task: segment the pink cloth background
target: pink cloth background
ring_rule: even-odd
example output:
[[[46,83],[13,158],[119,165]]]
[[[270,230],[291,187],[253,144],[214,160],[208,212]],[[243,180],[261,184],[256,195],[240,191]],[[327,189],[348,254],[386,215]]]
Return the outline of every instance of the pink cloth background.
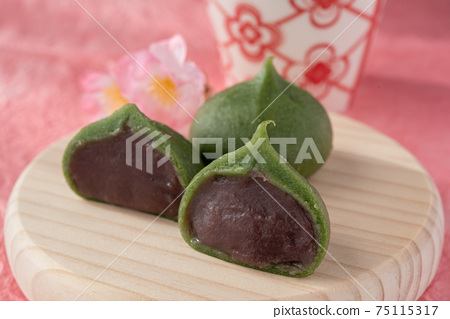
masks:
[[[62,136],[88,123],[88,117],[79,107],[80,90],[77,85],[78,78],[86,69],[104,71],[108,62],[116,60],[124,52],[72,1],[32,0],[2,0],[0,18],[0,177],[0,300],[25,300],[13,277],[6,258],[3,240],[3,219],[9,194],[20,173],[37,154]],[[374,40],[360,86],[347,115],[364,122],[395,139],[414,154],[434,178],[443,200],[447,229],[450,212],[450,63],[448,55],[450,48],[450,0],[392,0],[387,2],[380,28]],[[185,37],[188,45],[188,58],[194,60],[206,73],[212,87],[218,90],[223,88],[222,74],[211,28],[207,19],[203,0],[167,0],[89,1],[80,1],[93,16],[130,51],[144,48],[151,42],[179,33]],[[420,300],[450,300],[450,234],[445,235],[446,243],[439,268],[432,284],[422,296]]]

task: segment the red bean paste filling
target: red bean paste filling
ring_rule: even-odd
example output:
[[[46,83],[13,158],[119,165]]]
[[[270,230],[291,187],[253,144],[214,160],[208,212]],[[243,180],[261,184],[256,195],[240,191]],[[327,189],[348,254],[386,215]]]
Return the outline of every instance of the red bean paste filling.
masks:
[[[157,168],[157,163],[164,155],[150,146],[151,141],[143,145],[142,170],[136,168],[136,151],[135,146],[139,139],[134,142],[132,155],[133,159],[132,166],[126,165],[126,139],[133,135],[130,128],[126,127],[118,134],[100,141],[90,142],[78,147],[70,159],[69,166],[69,172],[80,194],[86,197],[137,210],[158,214],[167,208],[164,214],[172,217],[177,216],[181,197],[174,203],[168,207],[184,189],[179,180],[178,175],[170,160]],[[152,158],[153,167],[152,173],[148,173],[146,167],[148,153]]]
[[[313,262],[317,251],[317,244],[311,236],[315,237],[315,232],[305,209],[291,196],[260,177],[235,177],[215,176],[204,183],[195,194],[188,208],[188,213],[190,217],[192,236],[201,244],[218,250],[227,254],[235,261],[259,267],[264,267],[271,264],[294,263],[306,267]]]

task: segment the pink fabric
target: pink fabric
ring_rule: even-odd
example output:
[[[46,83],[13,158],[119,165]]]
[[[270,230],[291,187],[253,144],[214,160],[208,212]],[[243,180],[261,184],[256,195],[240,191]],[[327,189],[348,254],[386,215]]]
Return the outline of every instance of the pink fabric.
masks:
[[[3,242],[3,219],[8,198],[16,179],[32,158],[54,141],[88,122],[89,116],[79,108],[80,91],[77,85],[79,77],[88,69],[104,71],[108,63],[115,60],[124,53],[73,1],[29,0],[2,0],[0,16],[0,134],[2,141],[0,147],[0,300],[25,300],[12,275],[6,257]],[[387,3],[379,31],[373,45],[361,83],[348,115],[364,122],[397,140],[416,156],[433,177],[440,191],[447,218],[450,213],[450,85],[448,53],[450,49],[450,2],[446,0],[394,0]],[[188,59],[195,61],[207,74],[210,85],[216,90],[223,88],[222,74],[211,28],[207,19],[203,0],[184,1],[180,0],[150,1],[133,0],[112,2],[105,0],[90,1],[82,0],[82,4],[129,52],[145,48],[149,43],[179,33],[185,37],[188,47]],[[450,265],[450,245],[445,245],[441,263],[434,281],[420,299],[425,300],[450,300],[450,273],[446,270]],[[446,243],[450,242],[450,235],[446,233]]]

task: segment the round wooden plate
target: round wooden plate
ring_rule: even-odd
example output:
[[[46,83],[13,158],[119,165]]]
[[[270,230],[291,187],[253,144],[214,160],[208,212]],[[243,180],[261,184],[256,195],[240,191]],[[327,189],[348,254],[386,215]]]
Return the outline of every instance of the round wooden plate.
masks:
[[[5,220],[5,243],[10,264],[16,279],[25,295],[32,300],[256,300],[414,300],[420,297],[433,278],[439,261],[443,244],[443,212],[439,195],[431,178],[413,156],[392,140],[364,125],[343,117],[334,115],[332,121],[335,135],[333,152],[325,166],[310,179],[322,196],[328,208],[331,221],[331,240],[327,256],[313,275],[306,278],[290,278],[241,267],[200,253],[192,249],[182,240],[176,223],[147,214],[81,199],[70,190],[62,175],[61,158],[70,137],[64,138],[50,147],[35,159],[21,175],[11,195]]]

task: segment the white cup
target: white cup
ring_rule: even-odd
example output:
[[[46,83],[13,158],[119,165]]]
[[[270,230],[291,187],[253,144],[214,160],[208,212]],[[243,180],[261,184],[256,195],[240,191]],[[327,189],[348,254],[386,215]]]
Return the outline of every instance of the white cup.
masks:
[[[346,110],[356,89],[373,32],[380,15],[383,0],[208,0],[208,12],[217,40],[219,51],[225,71],[227,86],[253,78],[261,68],[265,59],[271,56],[275,57],[274,64],[279,73],[288,80],[294,82],[314,95],[328,110],[340,112]]]

